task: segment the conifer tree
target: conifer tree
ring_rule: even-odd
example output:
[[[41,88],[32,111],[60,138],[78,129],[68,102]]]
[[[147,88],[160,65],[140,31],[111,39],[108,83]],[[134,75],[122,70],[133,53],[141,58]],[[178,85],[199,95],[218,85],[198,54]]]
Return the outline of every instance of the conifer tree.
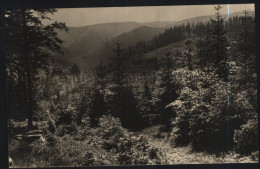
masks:
[[[165,52],[165,56],[163,57],[162,58],[162,71],[160,88],[162,89],[162,93],[159,96],[159,101],[157,104],[158,110],[159,112],[158,113],[160,114],[161,124],[163,124],[165,128],[163,129],[168,130],[170,129],[170,119],[175,117],[174,112],[170,109],[166,108],[166,106],[177,98],[176,87],[173,80],[174,80],[172,75],[173,67],[172,54],[168,48]]]
[[[76,117],[76,121],[77,125],[80,125],[82,123],[82,119],[85,114],[87,114],[89,106],[88,103],[87,97],[87,93],[84,89],[83,96],[82,95],[81,99],[78,106],[78,113]]]
[[[106,111],[106,103],[105,103],[103,91],[102,91],[98,88],[94,88],[93,95],[90,104],[90,111],[89,115],[91,123],[91,126],[97,126],[99,121],[99,118],[103,115],[105,115]]]
[[[252,69],[255,70],[254,66],[256,66],[251,62],[254,62],[255,48],[255,36],[254,32],[255,32],[254,20],[252,16],[250,16],[249,11],[245,10],[244,12],[244,16],[242,18],[241,16],[242,24],[242,29],[240,33],[240,37],[239,41],[238,50],[240,53],[240,61],[242,65],[245,79],[247,79],[248,74],[248,70]],[[249,72],[252,73],[252,72],[253,71]]]
[[[73,77],[73,82],[75,87],[76,83],[77,80],[77,83],[80,83],[79,77],[80,75],[80,70],[79,66],[75,63],[74,64],[71,68],[71,73]]]
[[[185,49],[184,49],[183,53],[185,60],[186,64],[188,67],[188,69],[192,71],[197,62],[196,54],[196,50],[192,40],[187,40],[185,45]]]
[[[189,21],[188,23],[185,30],[186,30],[186,31],[188,35],[189,38],[191,35],[191,29]]]
[[[146,115],[150,114],[152,106],[152,95],[151,90],[149,86],[147,77],[145,77],[143,87],[142,100],[141,103],[142,101],[141,111],[144,112],[142,113]]]
[[[137,103],[136,99],[132,90],[132,86],[126,82],[125,77],[124,63],[123,60],[121,45],[121,44],[118,37],[118,41],[114,44],[116,45],[116,49],[114,49],[115,55],[113,59],[114,66],[113,73],[113,82],[114,86],[113,91],[114,92],[112,104],[113,104],[113,112],[112,112],[115,117],[119,117],[122,123],[122,126],[127,128],[131,130],[137,130],[141,128],[141,119],[140,112],[137,107]]]
[[[105,100],[104,92],[105,92],[104,90],[106,86],[105,78],[106,74],[106,68],[103,64],[103,61],[101,56],[100,61],[100,63],[96,69],[95,77],[95,85],[92,96],[91,97],[90,108],[90,112],[89,114],[92,126],[97,126],[98,124],[99,118],[103,115],[107,113],[106,110],[107,108]]]
[[[211,19],[211,29],[208,41],[209,45],[208,51],[209,50],[210,51],[210,55],[207,56],[212,58],[210,58],[211,65],[215,68],[219,76],[225,80],[227,80],[227,68],[226,64],[227,58],[227,48],[228,46],[225,27],[224,26],[224,19],[220,11],[222,8],[222,6],[218,5],[214,7],[216,12],[215,15],[215,19]]]
[[[25,88],[26,94],[22,96],[25,97],[26,104],[24,105],[26,108],[25,112],[27,113],[28,123],[28,127],[31,128],[32,124],[33,116],[36,105],[35,96],[37,92],[35,83],[37,79],[36,76],[39,70],[46,70],[48,66],[52,61],[54,57],[53,53],[57,52],[62,53],[61,51],[60,44],[63,42],[57,36],[56,30],[68,30],[64,23],[53,22],[52,24],[47,25],[43,25],[42,20],[51,20],[48,16],[49,14],[53,14],[58,10],[54,9],[18,9],[16,10],[6,10],[6,16],[5,14],[7,33],[7,46],[6,50],[7,64],[7,70],[12,71],[14,76],[9,76],[8,78],[16,79],[16,77],[22,75],[23,81],[21,82],[25,84]],[[19,95],[17,92],[15,95]]]

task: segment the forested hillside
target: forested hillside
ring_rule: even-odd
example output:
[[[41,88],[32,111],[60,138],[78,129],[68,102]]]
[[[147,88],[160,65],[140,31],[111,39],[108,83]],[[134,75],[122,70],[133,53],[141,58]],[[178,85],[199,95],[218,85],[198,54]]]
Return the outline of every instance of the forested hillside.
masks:
[[[210,19],[202,21],[196,20],[170,26],[166,21],[163,28],[158,26],[152,27],[155,23],[146,26],[118,27],[130,30],[124,32],[118,30],[112,36],[110,28],[101,34],[97,26],[87,27],[81,30],[67,28],[65,23],[55,22],[49,25],[42,25],[42,19],[50,19],[47,14],[54,14],[56,9],[40,10],[8,10],[6,14],[7,46],[6,50],[7,66],[7,99],[9,158],[12,158],[11,166],[16,167],[84,166],[115,165],[142,165],[212,163],[235,163],[258,162],[257,82],[255,44],[255,18],[254,11],[243,11],[243,15],[232,15],[227,20],[221,13],[221,5],[214,6],[216,14]],[[75,35],[68,35],[64,46],[60,35],[72,31]]]
[[[108,23],[78,27],[69,27],[70,31],[66,32],[57,30],[57,36],[63,41],[62,46],[62,50],[65,55],[57,55],[57,62],[63,65],[67,66],[71,66],[76,62],[83,71],[88,71],[92,69],[98,65],[98,61],[101,55],[106,63],[108,63],[114,52],[111,49],[118,36],[120,37],[120,41],[125,49],[131,48],[132,50],[135,46],[134,42],[135,43],[142,42],[140,43],[145,43],[161,33],[162,33],[167,29],[172,29],[175,27],[180,27],[193,26],[199,22],[204,24],[208,22],[211,18],[214,18],[214,15],[204,16],[195,17],[179,21],[163,21],[143,23],[135,22],[124,22]],[[155,43],[167,43],[172,42],[172,37],[168,37],[168,42],[164,42],[163,38],[161,42],[157,42],[158,38],[154,40],[153,45],[153,49],[158,48],[158,45],[154,47]],[[229,16],[230,18],[243,16],[243,12],[230,13]],[[224,13],[223,18],[226,22],[228,15]]]

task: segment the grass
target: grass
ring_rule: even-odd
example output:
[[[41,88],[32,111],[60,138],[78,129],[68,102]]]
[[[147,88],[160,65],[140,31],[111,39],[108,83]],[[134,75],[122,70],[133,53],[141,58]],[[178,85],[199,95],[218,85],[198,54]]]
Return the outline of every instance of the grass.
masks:
[[[159,126],[154,126],[145,129],[138,133],[138,134],[142,134],[146,135],[150,137],[151,144],[155,147],[161,150],[163,153],[164,159],[165,157],[166,164],[207,164],[228,163],[258,163],[258,152],[254,152],[251,156],[245,156],[238,154],[237,154],[233,151],[232,150],[228,156],[228,153],[220,153],[219,155],[207,153],[208,152],[197,152],[193,151],[191,146],[190,145],[183,147],[174,147],[171,145],[172,143],[171,139],[161,138],[154,138],[153,135],[158,133],[159,131]]]
[[[96,166],[119,165],[117,160],[118,154],[115,152],[105,150],[102,146],[102,139],[97,136],[97,129],[88,129],[87,131],[77,132],[71,135],[66,134],[62,137],[52,135],[52,140],[56,140],[52,146],[45,143],[25,144],[18,142],[20,141],[13,140],[9,145],[9,154],[15,165],[11,167],[39,167],[62,166],[88,166],[92,165]],[[165,137],[158,137],[154,138],[154,135],[158,135],[160,126],[153,126],[134,133],[134,136],[144,135],[148,137],[148,144],[160,151],[159,159],[162,164],[206,164],[229,163],[258,163],[258,152],[254,152],[251,156],[242,156],[231,151],[229,157],[226,153],[221,153],[218,155],[205,152],[194,152],[191,146],[179,147],[173,147],[172,144],[171,138],[166,137],[165,133],[160,134]],[[47,142],[50,139],[46,138]]]

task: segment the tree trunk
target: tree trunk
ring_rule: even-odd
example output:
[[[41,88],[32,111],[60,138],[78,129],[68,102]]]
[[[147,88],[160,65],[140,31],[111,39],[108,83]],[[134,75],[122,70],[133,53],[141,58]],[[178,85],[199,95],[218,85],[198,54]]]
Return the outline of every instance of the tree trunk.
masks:
[[[33,107],[33,102],[32,87],[32,81],[31,77],[30,66],[28,61],[28,57],[27,56],[26,65],[26,72],[27,84],[28,100],[27,110],[28,112],[28,127],[29,129],[32,128],[32,123],[33,109],[32,111]]]
[[[29,59],[29,54],[27,46],[27,42],[26,36],[27,38],[26,22],[25,9],[23,12],[23,20],[24,38],[24,54],[26,70],[26,74],[27,88],[26,86],[28,96],[27,101],[27,105],[28,124],[28,128],[30,129],[32,128],[32,124],[33,108],[33,103],[32,86],[31,71]]]

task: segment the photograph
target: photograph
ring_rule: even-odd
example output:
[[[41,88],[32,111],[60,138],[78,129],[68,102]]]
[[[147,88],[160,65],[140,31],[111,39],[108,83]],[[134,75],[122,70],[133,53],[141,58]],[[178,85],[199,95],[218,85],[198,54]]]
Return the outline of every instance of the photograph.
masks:
[[[182,5],[150,6],[96,7],[64,8],[32,8],[6,9],[4,14],[5,34],[6,82],[6,109],[8,129],[8,163],[10,168],[75,167],[100,166],[130,166],[159,165],[259,163],[257,92],[255,3],[239,4]]]

